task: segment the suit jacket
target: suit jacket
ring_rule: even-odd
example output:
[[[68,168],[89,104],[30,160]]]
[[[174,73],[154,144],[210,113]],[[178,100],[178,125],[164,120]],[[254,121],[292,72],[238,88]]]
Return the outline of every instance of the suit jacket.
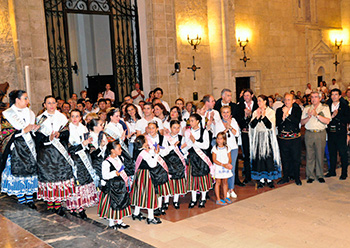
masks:
[[[236,119],[237,121],[238,116],[238,112],[237,105],[236,103],[230,102],[229,105],[231,108],[231,113],[232,117]],[[220,115],[222,119],[220,108],[221,110],[222,104],[222,98],[221,98],[217,100],[215,104],[214,109],[218,111],[220,114]]]
[[[283,110],[282,110],[285,105],[284,105],[276,110],[276,125],[278,128],[278,134],[281,134],[282,131],[290,133],[300,133],[300,127],[299,127],[301,120],[302,111],[298,104],[294,103],[293,102],[291,114],[283,121],[282,116],[283,118]]]
[[[238,110],[238,118],[236,119],[238,123],[241,130],[245,129],[249,129],[249,124],[251,120],[252,115],[250,117],[246,118],[245,119],[245,114],[244,109],[245,111],[245,105],[244,101],[240,103],[237,108]],[[253,99],[254,103],[253,105],[252,114],[258,108],[258,105],[256,100],[254,101]]]
[[[328,125],[327,128],[327,132],[330,133],[335,133],[331,131],[335,128],[335,132],[340,133],[346,134],[347,132],[347,125],[350,121],[350,109],[348,103],[344,98],[340,98],[340,104],[338,109],[338,113],[331,121]],[[331,106],[332,106],[332,101],[330,98],[327,102],[328,107],[329,106],[331,114],[333,114]]]

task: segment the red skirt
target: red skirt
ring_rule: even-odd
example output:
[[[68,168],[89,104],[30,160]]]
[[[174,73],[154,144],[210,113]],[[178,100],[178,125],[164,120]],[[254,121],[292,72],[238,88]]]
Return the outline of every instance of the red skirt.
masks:
[[[38,182],[38,188],[37,199],[41,199],[45,201],[51,202],[60,201],[58,202],[66,201],[72,198],[75,193],[74,178],[69,180],[57,182]]]
[[[98,208],[97,212],[100,218],[102,218],[118,220],[122,219],[123,217],[130,216],[131,214],[131,209],[130,205],[123,209],[119,210],[115,210],[111,208],[110,203],[110,198],[109,194],[104,194],[106,193],[101,192],[99,201]]]
[[[149,170],[143,169],[141,169],[136,172],[136,175],[133,182],[131,193],[131,205],[146,209],[154,209],[158,208],[156,191],[151,179],[150,175]]]

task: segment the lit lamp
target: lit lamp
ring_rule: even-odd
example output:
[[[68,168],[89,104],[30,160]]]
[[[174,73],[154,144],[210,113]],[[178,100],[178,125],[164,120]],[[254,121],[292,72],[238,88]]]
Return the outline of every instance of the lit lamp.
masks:
[[[194,48],[192,49],[196,51],[197,47],[201,42],[201,37],[197,34],[196,38],[192,39],[191,40],[188,34],[187,36],[187,40],[189,44]]]
[[[246,40],[242,40],[239,38],[238,37],[238,42],[240,47],[242,48],[243,54],[244,55],[243,58],[239,59],[242,60],[244,63],[245,68],[246,66],[246,64],[248,60],[249,60],[251,59],[247,57],[246,54],[245,47],[248,45],[249,41],[247,37]]]
[[[343,41],[344,40],[340,39],[340,42],[336,37],[335,40],[334,44],[338,51],[339,49],[340,51],[340,47],[342,46]],[[335,54],[335,62],[333,63],[335,66],[335,72],[337,72],[337,67],[340,63],[341,62],[337,61],[337,54]]]

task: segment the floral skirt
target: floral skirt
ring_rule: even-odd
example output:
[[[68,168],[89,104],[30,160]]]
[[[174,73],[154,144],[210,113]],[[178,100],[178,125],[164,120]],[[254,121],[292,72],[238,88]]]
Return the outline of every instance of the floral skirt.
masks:
[[[5,168],[1,176],[2,176],[1,185],[1,192],[6,193],[9,195],[21,196],[24,195],[31,195],[37,192],[38,190],[38,179],[37,175],[35,175],[27,177],[19,177],[12,175],[11,170],[11,155],[9,155],[7,159]]]
[[[67,208],[69,210],[95,206],[99,202],[98,195],[95,184],[92,181],[91,183],[84,185],[75,186],[75,193],[72,198],[67,200],[66,202]]]

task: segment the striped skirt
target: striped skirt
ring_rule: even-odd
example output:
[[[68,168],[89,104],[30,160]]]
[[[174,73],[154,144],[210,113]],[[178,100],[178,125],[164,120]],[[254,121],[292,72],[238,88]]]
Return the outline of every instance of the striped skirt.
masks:
[[[98,195],[95,184],[92,181],[91,183],[84,185],[75,186],[75,193],[72,198],[66,201],[67,209],[71,210],[72,209],[76,209],[95,206],[99,202]]]
[[[159,185],[157,186],[158,192],[157,196],[160,197],[164,196],[168,196],[173,195],[173,189],[170,183],[170,181],[169,181],[161,185]]]
[[[97,212],[100,218],[104,218],[108,219],[119,220],[123,218],[123,217],[130,216],[131,214],[131,209],[130,205],[125,208],[121,210],[115,210],[111,208],[110,203],[110,198],[109,194],[108,194],[101,192],[98,207]]]
[[[203,176],[195,177],[191,175],[191,165],[188,166],[187,181],[187,191],[201,191],[199,192],[209,191],[213,186],[213,180],[210,174]]]
[[[130,195],[131,193],[131,205],[146,209],[154,209],[158,208],[157,201],[157,197],[155,188],[151,180],[150,174],[149,170],[143,169],[141,169],[136,172],[136,176],[134,178],[132,189]]]
[[[71,198],[75,193],[74,179],[72,177],[72,179],[64,181],[56,182],[40,182],[39,180],[37,199],[41,199],[45,201],[52,202],[58,201],[60,202],[65,201]]]
[[[172,188],[173,194],[173,195],[178,194],[186,194],[186,179],[184,178],[180,179],[171,179],[169,180],[171,188]]]

